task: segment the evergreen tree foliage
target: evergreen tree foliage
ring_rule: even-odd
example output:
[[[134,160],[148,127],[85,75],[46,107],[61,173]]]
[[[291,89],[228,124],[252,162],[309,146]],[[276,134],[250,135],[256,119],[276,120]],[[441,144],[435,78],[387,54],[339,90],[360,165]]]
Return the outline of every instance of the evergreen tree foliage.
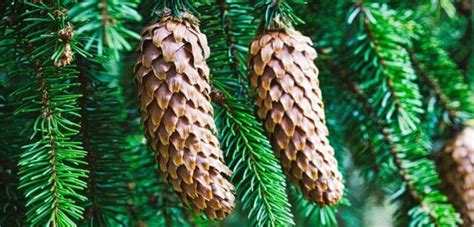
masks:
[[[117,58],[121,57],[119,52],[125,50],[129,51],[133,49],[129,41],[131,39],[140,39],[139,35],[134,31],[127,27],[130,23],[138,21],[142,19],[140,14],[136,10],[140,2],[137,0],[130,1],[114,0],[84,0],[77,3],[68,13],[71,21],[79,26],[75,32],[82,37],[85,44],[85,50],[95,49],[96,56],[103,56],[105,51],[112,52],[105,56]]]
[[[427,114],[436,113],[430,120],[433,124],[432,132],[438,132],[434,136],[438,137],[442,136],[442,129],[455,125],[462,124],[463,121],[469,120],[472,116],[473,111],[471,102],[473,98],[468,86],[464,81],[464,77],[460,70],[457,68],[456,64],[441,47],[437,39],[422,33],[415,41],[413,45],[412,56],[412,61],[418,72],[420,86],[425,93],[424,95],[428,101],[425,105],[434,109]],[[452,86],[443,86],[448,83]]]
[[[3,83],[0,86],[2,93],[0,96],[0,106],[1,112],[0,119],[0,125],[4,131],[13,132],[8,134],[4,133],[1,134],[0,153],[0,158],[1,168],[0,166],[1,182],[0,203],[2,204],[0,208],[0,224],[11,226],[20,225],[21,221],[24,217],[24,209],[23,198],[20,191],[17,189],[19,181],[18,176],[18,168],[16,164],[19,160],[19,156],[17,152],[21,147],[22,141],[18,136],[26,125],[25,122],[15,121],[14,112],[20,102],[9,96],[13,90],[6,87],[6,86],[11,84],[6,80],[2,80]]]
[[[80,138],[87,153],[86,157],[89,173],[87,195],[89,199],[84,206],[86,208],[84,222],[88,225],[100,225],[98,226],[123,224],[122,216],[126,216],[126,210],[129,194],[126,179],[126,173],[122,171],[127,168],[122,156],[126,153],[126,143],[125,131],[123,127],[127,114],[120,109],[125,109],[122,91],[118,84],[112,69],[103,69],[98,63],[90,62],[87,64],[81,65],[79,69],[80,73],[79,80],[81,84],[80,89],[82,96],[79,103],[81,108],[81,133]],[[88,67],[82,67],[88,64]]]
[[[86,154],[81,143],[73,138],[79,134],[80,126],[77,121],[79,114],[78,100],[81,94],[74,93],[73,89],[80,85],[71,81],[77,80],[78,72],[74,65],[67,65],[70,60],[71,49],[77,49],[77,45],[74,41],[62,9],[66,6],[58,2],[50,4],[25,2],[10,7],[23,7],[26,11],[17,19],[30,24],[11,33],[24,41],[21,45],[28,45],[28,49],[18,50],[15,59],[23,65],[18,66],[30,69],[22,76],[28,81],[10,95],[17,96],[21,103],[14,114],[31,119],[34,123],[30,125],[32,132],[28,135],[29,141],[21,146],[22,150],[18,163],[19,189],[24,191],[27,222],[32,224],[43,225],[70,225],[82,217],[84,208],[77,204],[77,200],[83,201],[88,199],[79,192],[86,187],[85,179],[88,173],[81,165],[86,163],[84,158]],[[53,64],[66,66],[59,68]]]
[[[461,226],[462,222],[459,214],[440,188],[441,181],[434,159],[443,143],[473,119],[474,109],[472,89],[472,2],[461,0],[415,1],[273,0],[193,0],[3,0],[0,6],[0,226],[288,226],[364,226],[367,220],[366,209],[373,205],[367,201],[388,201],[395,206],[391,222],[396,226]],[[173,192],[173,188],[164,181],[154,154],[144,136],[138,109],[137,87],[132,78],[141,29],[160,20],[160,13],[167,10],[177,19],[193,14],[210,47],[210,55],[206,62],[210,69],[211,95],[218,135],[226,163],[233,173],[229,180],[235,185],[236,207],[232,215],[221,221],[211,221],[204,215],[197,215]],[[289,183],[261,122],[256,116],[255,95],[249,85],[249,46],[255,34],[292,27],[311,37],[318,54],[316,61],[331,144],[334,148],[345,187],[343,200],[332,206],[320,206],[305,200],[301,192]]]
[[[245,81],[247,72],[246,59],[248,52],[248,45],[256,29],[249,5],[245,1],[235,2],[218,1],[214,7],[204,6],[210,8],[202,11],[202,19],[203,32],[207,34],[211,48],[211,55],[208,63],[212,70],[212,82],[216,89],[215,94],[217,103],[216,116],[221,142],[226,152],[226,156],[229,165],[234,172],[234,178],[237,194],[241,195],[240,199],[244,211],[248,211],[248,217],[253,225],[277,226],[292,222],[292,216],[290,212],[290,207],[285,190],[285,180],[278,162],[274,156],[270,145],[263,132],[262,124],[256,120],[250,91]],[[215,21],[212,15],[220,15],[221,21]]]

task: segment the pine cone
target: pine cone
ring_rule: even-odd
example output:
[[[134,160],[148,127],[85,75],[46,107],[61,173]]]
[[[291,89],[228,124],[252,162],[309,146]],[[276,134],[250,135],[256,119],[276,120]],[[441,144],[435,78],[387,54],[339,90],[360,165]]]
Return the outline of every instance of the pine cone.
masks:
[[[474,226],[474,127],[466,127],[457,135],[446,143],[442,151],[439,155],[437,161],[438,171],[442,179],[442,184],[443,190],[461,215],[463,219],[463,226]]]
[[[223,155],[216,137],[216,129],[213,117],[213,108],[210,101],[209,69],[205,61],[208,57],[210,50],[208,46],[206,36],[200,32],[198,25],[189,18],[179,20],[168,17],[164,17],[161,21],[146,28],[142,34],[142,39],[140,53],[135,69],[135,77],[139,85],[139,98],[141,102],[141,113],[147,139],[152,149],[156,152],[160,168],[166,181],[171,184],[176,192],[186,204],[190,204],[198,212],[202,209],[210,219],[222,219],[231,213],[234,207],[233,185],[225,178],[232,174],[224,162]]]
[[[256,102],[258,109],[257,115],[264,121],[265,127],[277,157],[281,160],[284,171],[292,182],[301,189],[306,199],[321,205],[334,204],[342,197],[343,191],[342,177],[337,168],[337,161],[334,157],[334,151],[327,138],[328,130],[325,124],[325,117],[318,77],[318,70],[313,62],[317,55],[310,39],[293,30],[285,31],[270,31],[256,37],[252,42],[250,47],[251,55],[250,65],[251,75],[251,88],[257,93]]]

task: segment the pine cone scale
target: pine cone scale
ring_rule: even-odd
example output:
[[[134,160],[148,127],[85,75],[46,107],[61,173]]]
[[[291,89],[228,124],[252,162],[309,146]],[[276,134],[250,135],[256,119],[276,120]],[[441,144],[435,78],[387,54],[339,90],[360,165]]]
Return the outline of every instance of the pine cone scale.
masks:
[[[156,151],[158,161],[166,182],[170,183],[174,189],[185,203],[189,204],[197,211],[203,210],[211,219],[222,219],[232,211],[234,204],[233,185],[226,179],[231,173],[224,163],[222,152],[215,134],[216,130],[213,118],[213,108],[210,102],[209,70],[204,59],[210,56],[206,38],[195,24],[190,23],[187,19],[179,20],[167,18],[156,24],[147,27],[142,34],[141,55],[136,65],[135,76],[140,86],[139,91],[141,106],[142,121],[145,126],[145,133],[151,148]]]

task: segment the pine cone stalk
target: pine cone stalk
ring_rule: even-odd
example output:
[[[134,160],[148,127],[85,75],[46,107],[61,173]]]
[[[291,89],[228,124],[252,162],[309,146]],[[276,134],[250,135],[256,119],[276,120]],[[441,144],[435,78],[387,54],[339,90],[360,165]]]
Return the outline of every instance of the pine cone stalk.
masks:
[[[328,140],[328,130],[325,124],[325,115],[321,92],[318,79],[318,70],[314,63],[317,54],[309,38],[294,30],[288,28],[283,31],[268,31],[256,37],[252,42],[250,47],[251,57],[249,67],[251,71],[250,82],[252,88],[256,94],[257,115],[264,121],[265,128],[275,153],[281,161],[283,169],[293,184],[301,189],[306,199],[321,205],[331,205],[336,203],[343,195],[342,177],[337,168],[337,161],[334,156],[334,151]]]
[[[474,127],[470,126],[465,128],[445,144],[437,160],[438,171],[440,174],[442,181],[442,186],[448,197],[461,215],[463,220],[463,226],[474,226]]]
[[[135,69],[135,78],[138,83],[141,115],[142,121],[145,127],[145,134],[151,148],[156,152],[159,165],[165,179],[185,203],[191,205],[197,213],[203,210],[210,219],[222,219],[231,213],[234,207],[233,185],[226,179],[232,174],[224,162],[223,154],[216,136],[216,129],[213,117],[214,111],[210,101],[209,69],[206,63],[210,50],[208,46],[206,36],[200,32],[197,20],[190,15],[184,15],[181,20],[164,15],[161,21],[145,28],[142,37],[140,53]]]

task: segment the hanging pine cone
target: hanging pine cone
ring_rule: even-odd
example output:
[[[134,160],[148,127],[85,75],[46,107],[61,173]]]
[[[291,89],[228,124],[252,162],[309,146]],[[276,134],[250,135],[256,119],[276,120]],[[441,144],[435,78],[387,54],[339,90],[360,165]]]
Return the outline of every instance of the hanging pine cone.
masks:
[[[474,226],[474,127],[466,127],[458,134],[446,143],[439,155],[437,161],[438,170],[442,179],[442,185],[444,190],[463,218],[463,226]]]
[[[233,185],[225,178],[232,174],[225,164],[216,135],[216,129],[213,117],[213,108],[210,101],[209,69],[205,61],[208,57],[210,50],[208,46],[206,36],[200,32],[197,21],[188,14],[179,20],[166,16],[159,22],[148,27],[143,31],[140,54],[135,70],[135,77],[139,85],[139,97],[141,104],[142,121],[145,127],[145,134],[151,148],[156,152],[160,168],[166,181],[171,184],[174,189],[184,202],[191,205],[197,212],[203,210],[210,219],[223,219],[234,209]]]
[[[256,37],[252,42],[250,47],[251,57],[250,63],[251,77],[251,87],[257,95],[256,102],[258,109],[258,116],[262,119],[276,155],[280,158],[284,171],[292,182],[301,189],[306,199],[321,205],[334,204],[342,197],[343,191],[342,177],[337,168],[337,161],[334,157],[334,151],[327,138],[328,130],[325,124],[325,117],[318,77],[318,70],[313,62],[317,55],[310,39],[296,31],[288,29],[285,31],[270,31]]]

